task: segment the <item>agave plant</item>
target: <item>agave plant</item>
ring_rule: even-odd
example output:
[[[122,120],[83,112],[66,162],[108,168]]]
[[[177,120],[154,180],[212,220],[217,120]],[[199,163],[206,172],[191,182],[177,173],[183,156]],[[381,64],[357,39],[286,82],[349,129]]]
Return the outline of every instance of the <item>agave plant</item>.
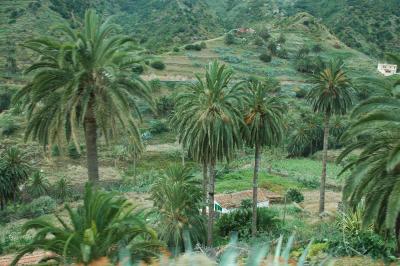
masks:
[[[90,186],[86,186],[83,206],[73,209],[67,205],[68,220],[56,215],[59,225],[48,220],[48,218],[40,218],[29,221],[24,225],[25,231],[33,229],[37,232],[31,243],[21,248],[11,265],[16,265],[22,256],[35,250],[39,249],[51,252],[55,254],[55,259],[64,264],[74,263],[87,265],[102,258],[107,258],[114,262],[118,262],[118,253],[119,247],[123,247],[128,251],[131,258],[136,260],[149,258],[158,252],[161,245],[157,238],[155,231],[146,224],[141,213],[135,210],[135,206],[126,199],[112,194],[92,189]]]
[[[269,243],[261,244],[257,244],[251,247],[249,252],[238,247],[236,237],[232,237],[230,243],[224,248],[224,252],[216,259],[208,256],[202,252],[193,252],[190,245],[190,242],[187,242],[188,247],[186,248],[188,251],[180,256],[173,259],[162,258],[157,264],[163,266],[172,266],[176,265],[185,266],[237,266],[241,265],[252,266],[259,266],[263,265],[268,266],[284,266],[293,265],[302,266],[307,265],[307,257],[312,241],[307,245],[295,264],[291,260],[289,263],[290,257],[290,253],[292,249],[294,241],[294,236],[290,237],[285,246],[283,236],[281,236],[276,242],[275,250],[272,254]],[[321,266],[326,265],[332,265],[328,258],[320,263]],[[244,250],[245,254],[244,258],[239,257]]]

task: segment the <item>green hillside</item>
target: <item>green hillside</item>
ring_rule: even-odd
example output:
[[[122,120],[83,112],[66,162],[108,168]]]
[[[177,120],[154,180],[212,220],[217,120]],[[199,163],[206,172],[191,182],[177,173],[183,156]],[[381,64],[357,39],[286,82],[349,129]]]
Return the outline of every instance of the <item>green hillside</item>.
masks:
[[[236,43],[231,45],[225,45],[224,36],[206,41],[207,48],[197,51],[186,51],[183,45],[179,52],[169,52],[159,57],[166,62],[166,70],[161,71],[148,69],[148,78],[158,78],[162,80],[180,80],[193,79],[195,73],[202,73],[208,62],[217,59],[229,65],[235,70],[237,78],[243,78],[250,75],[262,77],[272,76],[280,80],[282,85],[290,91],[297,86],[303,86],[309,74],[298,72],[297,67],[297,54],[300,49],[306,47],[310,49],[309,57],[322,59],[326,61],[333,57],[343,59],[353,77],[359,77],[365,75],[376,76],[376,61],[358,51],[348,47],[330,33],[328,29],[307,13],[301,13],[292,17],[276,19],[270,22],[266,22],[262,26],[267,28],[271,36],[269,40],[262,45],[256,45],[257,34],[236,38]],[[284,59],[277,55],[272,57],[271,62],[263,62],[258,57],[263,53],[268,53],[268,43],[277,42],[281,35],[286,39],[285,43],[279,45],[282,49],[287,51],[287,55]],[[315,52],[311,50],[315,46],[321,47],[321,51]]]
[[[324,23],[345,43],[351,47],[358,49],[366,53],[374,55],[379,55],[383,52],[400,52],[400,2],[396,0],[376,0],[372,1],[356,0],[344,0],[334,1],[326,0],[320,1],[304,0],[300,0],[295,2],[294,13],[302,10],[309,12],[318,18]]]

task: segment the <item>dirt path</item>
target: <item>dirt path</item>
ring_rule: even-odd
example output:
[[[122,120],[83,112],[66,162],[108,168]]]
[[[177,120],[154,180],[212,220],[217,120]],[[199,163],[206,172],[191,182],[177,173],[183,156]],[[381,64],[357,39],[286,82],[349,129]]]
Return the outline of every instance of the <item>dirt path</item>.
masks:
[[[315,190],[311,191],[307,191],[303,193],[304,197],[304,201],[301,205],[304,209],[312,214],[318,214],[319,208],[319,192],[318,190]],[[337,211],[338,204],[341,200],[342,196],[340,192],[326,191],[325,200],[325,209],[327,212],[334,213]]]

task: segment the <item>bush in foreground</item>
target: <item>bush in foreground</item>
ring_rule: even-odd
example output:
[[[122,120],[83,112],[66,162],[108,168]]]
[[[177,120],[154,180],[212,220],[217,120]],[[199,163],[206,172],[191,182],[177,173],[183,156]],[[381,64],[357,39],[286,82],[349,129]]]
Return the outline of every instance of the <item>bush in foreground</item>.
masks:
[[[160,246],[155,233],[145,222],[140,212],[134,211],[134,207],[131,202],[124,198],[115,196],[110,193],[94,190],[90,186],[86,186],[83,206],[79,206],[76,210],[66,205],[69,221],[66,221],[64,217],[56,216],[61,226],[57,225],[45,218],[40,218],[29,221],[24,225],[25,232],[32,229],[36,230],[36,234],[31,243],[21,248],[11,265],[16,265],[23,255],[30,253],[38,249],[51,252],[58,256],[53,257],[63,264],[69,264],[74,263],[87,265],[98,260],[106,257],[117,263],[119,259],[119,246],[123,244],[131,259],[139,260],[148,258],[157,253]]]

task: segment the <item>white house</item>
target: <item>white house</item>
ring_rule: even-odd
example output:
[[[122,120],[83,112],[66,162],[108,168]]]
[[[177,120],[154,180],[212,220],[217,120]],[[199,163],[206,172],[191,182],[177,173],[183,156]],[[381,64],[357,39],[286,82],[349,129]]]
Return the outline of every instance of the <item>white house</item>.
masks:
[[[385,76],[390,76],[396,74],[397,70],[397,65],[391,64],[385,64],[379,63],[378,66],[377,70],[382,74]]]
[[[248,199],[252,200],[252,190],[246,190],[238,192],[226,194],[219,194],[215,195],[214,208],[216,212],[224,213],[228,213],[240,207],[242,201]],[[265,189],[258,188],[258,195],[257,199],[258,199],[257,207],[269,207],[270,203],[281,202],[283,198],[282,195],[268,191]]]

